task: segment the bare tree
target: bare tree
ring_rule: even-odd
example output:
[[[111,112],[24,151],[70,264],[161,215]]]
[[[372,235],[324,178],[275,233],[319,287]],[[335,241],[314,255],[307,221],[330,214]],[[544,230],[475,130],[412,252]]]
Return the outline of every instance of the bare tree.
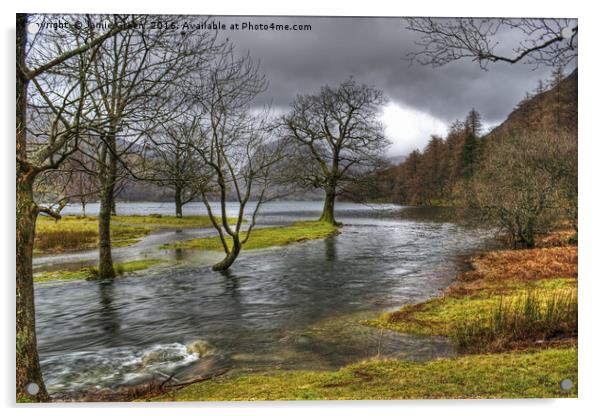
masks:
[[[202,172],[202,163],[199,157],[190,145],[192,139],[190,125],[186,120],[175,120],[162,126],[149,140],[152,145],[146,170],[154,183],[172,190],[174,194],[175,210],[176,217],[182,217],[182,209],[184,205],[192,201],[200,195],[199,183],[204,181],[198,177]]]
[[[491,143],[481,167],[473,179],[473,205],[483,214],[485,218],[501,228],[506,234],[515,248],[535,246],[535,235],[546,231],[577,205],[577,140],[575,134],[555,131],[547,131],[499,138]],[[576,221],[576,209],[572,220]]]
[[[71,27],[67,30],[48,33],[42,30],[32,39],[28,39],[27,31],[28,19],[27,14],[17,14],[16,23],[16,244],[16,388],[17,400],[29,398],[26,386],[34,382],[40,389],[34,400],[45,401],[49,399],[40,370],[36,335],[32,264],[36,219],[40,212],[59,218],[59,214],[49,207],[39,206],[34,197],[34,185],[37,177],[44,171],[55,169],[75,150],[82,130],[81,120],[85,110],[85,98],[89,93],[85,75],[92,57],[103,42],[131,26],[123,19],[115,17],[119,22],[110,29],[100,34]],[[44,129],[36,132],[28,122],[28,114],[37,111]],[[71,61],[75,61],[76,75],[62,73],[63,66]],[[43,23],[44,17],[36,17],[37,21]],[[28,91],[33,83],[33,92]]]
[[[275,184],[273,173],[281,159],[284,142],[272,137],[268,111],[251,110],[251,105],[258,94],[265,90],[267,84],[257,65],[247,56],[238,59],[230,47],[216,59],[202,84],[198,83],[192,95],[197,107],[191,111],[192,117],[188,136],[192,139],[189,144],[202,161],[206,174],[199,179],[199,191],[212,223],[218,234],[226,257],[212,267],[216,271],[226,270],[232,265],[251,236],[256,223],[256,216],[263,203],[278,195],[271,189]],[[234,199],[237,210],[236,220],[232,225],[228,221],[229,198]],[[245,213],[251,210],[251,220],[243,232]],[[215,213],[210,203],[214,199],[219,200],[219,212]]]
[[[87,131],[86,140],[96,151],[88,156],[96,161],[96,173],[100,188],[99,231],[99,279],[109,279],[115,276],[112,259],[110,233],[111,215],[114,210],[115,186],[128,175],[136,178],[143,174],[136,167],[126,163],[132,154],[142,154],[142,140],[157,129],[161,121],[179,112],[178,83],[183,81],[187,75],[203,66],[207,54],[214,46],[214,36],[206,32],[191,31],[177,32],[154,29],[147,20],[156,17],[144,16],[138,26],[129,31],[120,33],[100,46],[99,53],[92,66],[93,85],[97,86],[90,100],[93,110],[88,124],[95,126]],[[138,168],[144,167],[138,163]]]
[[[82,215],[86,217],[86,208],[88,204],[96,200],[98,193],[98,186],[94,172],[94,167],[93,163],[85,154],[78,150],[71,155],[55,170],[50,170],[43,173],[36,182],[36,191],[40,196],[40,200],[62,201],[72,203],[76,203],[80,205],[82,210]],[[78,148],[82,148],[84,144],[80,141]],[[51,195],[50,199],[47,195]]]
[[[294,102],[291,111],[281,119],[282,133],[297,150],[297,159],[304,161],[295,165],[299,168],[293,175],[303,185],[323,189],[326,194],[321,220],[335,225],[334,209],[336,197],[350,184],[369,174],[382,166],[382,154],[388,143],[384,136],[383,126],[379,119],[379,112],[385,101],[381,90],[364,85],[360,85],[351,79],[334,88],[329,86],[322,87],[319,94],[298,96]]]
[[[544,65],[548,66],[567,65],[577,59],[577,39],[578,29],[577,20],[571,19],[514,18],[406,18],[408,29],[421,35],[415,43],[422,49],[409,54],[409,60],[437,67],[462,59],[470,59],[478,63],[482,69],[486,69],[490,63],[503,62],[512,64],[522,62],[533,65]]]

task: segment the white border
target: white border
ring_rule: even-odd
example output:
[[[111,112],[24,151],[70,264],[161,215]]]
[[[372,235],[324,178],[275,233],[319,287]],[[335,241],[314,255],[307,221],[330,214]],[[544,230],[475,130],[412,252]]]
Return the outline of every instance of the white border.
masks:
[[[207,2],[203,1],[103,0],[96,2],[77,0],[46,1],[42,0],[9,0],[2,3],[2,68],[3,95],[0,100],[2,123],[2,169],[0,215],[4,237],[0,252],[3,269],[2,304],[2,355],[0,385],[3,407],[7,407],[7,413],[58,415],[106,415],[109,407],[111,414],[143,413],[149,415],[179,414],[185,415],[209,412],[213,414],[290,415],[322,414],[344,412],[351,415],[362,415],[374,408],[380,415],[404,413],[450,415],[505,415],[509,413],[541,413],[562,415],[593,412],[595,408],[602,408],[598,389],[600,377],[600,302],[598,298],[602,293],[602,271],[599,266],[600,246],[596,240],[602,236],[598,211],[602,205],[600,193],[602,147],[599,135],[602,92],[600,86],[600,27],[602,22],[592,2],[542,1],[508,0],[493,2],[460,0],[446,1],[393,2],[376,0],[364,1],[344,1],[304,0],[296,2],[249,0]],[[260,15],[264,14],[281,15],[462,16],[507,16],[574,17],[579,19],[580,32],[579,47],[579,121],[580,248],[579,281],[580,313],[579,358],[579,399],[539,400],[502,400],[351,402],[304,402],[157,404],[55,404],[43,407],[14,405],[14,263],[15,169],[13,131],[14,115],[14,33],[16,12],[89,12]]]

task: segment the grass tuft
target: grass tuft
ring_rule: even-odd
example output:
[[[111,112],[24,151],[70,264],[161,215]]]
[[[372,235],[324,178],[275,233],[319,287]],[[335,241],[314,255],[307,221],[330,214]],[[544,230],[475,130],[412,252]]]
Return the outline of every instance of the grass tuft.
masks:
[[[530,291],[519,296],[501,297],[497,305],[476,319],[465,321],[455,326],[452,335],[463,352],[478,352],[508,349],[520,342],[528,341],[543,342],[552,339],[576,337],[578,316],[577,289],[570,289],[550,291]]]

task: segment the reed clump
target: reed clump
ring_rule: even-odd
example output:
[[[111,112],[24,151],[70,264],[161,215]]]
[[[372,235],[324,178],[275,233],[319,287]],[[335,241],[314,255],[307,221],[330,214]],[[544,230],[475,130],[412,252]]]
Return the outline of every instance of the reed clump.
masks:
[[[454,328],[452,334],[460,349],[466,352],[480,352],[506,350],[526,344],[538,343],[542,344],[556,340],[573,338],[577,337],[578,308],[577,291],[575,287],[552,291],[530,291],[517,296],[502,296],[494,307],[477,318],[457,324]]]

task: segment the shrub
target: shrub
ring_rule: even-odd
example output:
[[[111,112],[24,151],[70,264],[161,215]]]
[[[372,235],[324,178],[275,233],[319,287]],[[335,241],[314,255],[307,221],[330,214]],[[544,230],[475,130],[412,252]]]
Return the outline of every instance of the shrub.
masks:
[[[479,170],[472,180],[468,199],[471,206],[481,213],[484,219],[503,230],[514,248],[534,248],[536,235],[549,232],[553,225],[559,221],[568,218],[576,231],[577,217],[577,138],[573,133],[541,131],[540,132],[500,138],[489,143],[485,158]]]

